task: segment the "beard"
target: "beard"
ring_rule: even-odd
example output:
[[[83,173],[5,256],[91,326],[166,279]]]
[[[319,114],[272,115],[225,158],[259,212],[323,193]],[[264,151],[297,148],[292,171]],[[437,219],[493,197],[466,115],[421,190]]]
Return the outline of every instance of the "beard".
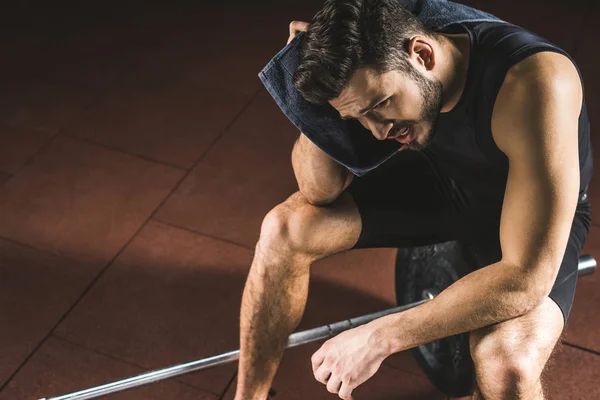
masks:
[[[412,141],[405,145],[408,150],[421,151],[427,148],[431,143],[435,135],[435,130],[438,119],[443,103],[443,88],[441,83],[438,79],[430,80],[424,76],[411,65],[409,72],[409,76],[415,81],[420,89],[422,100],[422,111],[419,124],[422,128],[422,132]]]

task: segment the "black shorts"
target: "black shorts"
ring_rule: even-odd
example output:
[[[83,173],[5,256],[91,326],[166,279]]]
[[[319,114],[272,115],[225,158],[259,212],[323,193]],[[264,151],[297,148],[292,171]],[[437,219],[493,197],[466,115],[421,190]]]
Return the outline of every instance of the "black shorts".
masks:
[[[441,168],[420,152],[406,151],[399,153],[381,166],[361,177],[356,177],[346,191],[352,196],[357,205],[362,221],[362,230],[358,241],[353,248],[387,248],[412,247],[457,240],[466,244],[477,253],[478,267],[495,263],[501,259],[499,232],[500,218],[504,188],[494,196],[489,190],[482,194],[477,185],[460,184],[445,174]],[[568,319],[574,296],[578,270],[579,255],[588,234],[591,222],[591,207],[585,196],[580,199],[572,225],[568,245],[558,275],[550,295],[562,310],[565,323]]]

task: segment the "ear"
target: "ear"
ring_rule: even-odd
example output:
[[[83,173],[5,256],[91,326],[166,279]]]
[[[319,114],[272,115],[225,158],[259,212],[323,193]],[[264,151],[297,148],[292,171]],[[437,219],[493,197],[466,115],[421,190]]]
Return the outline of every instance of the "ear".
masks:
[[[431,70],[435,65],[435,54],[434,49],[431,43],[431,39],[429,39],[423,36],[415,36],[409,41],[407,50],[410,58],[414,61],[423,66],[427,70]]]

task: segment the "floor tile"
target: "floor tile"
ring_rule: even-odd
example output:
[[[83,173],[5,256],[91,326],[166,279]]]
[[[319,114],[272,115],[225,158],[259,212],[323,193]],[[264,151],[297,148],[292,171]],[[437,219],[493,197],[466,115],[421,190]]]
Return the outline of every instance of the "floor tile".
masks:
[[[28,4],[29,8],[25,15],[13,14],[12,22],[14,26],[6,29],[6,33],[0,40],[3,57],[0,73],[4,76],[17,77],[27,80],[32,78],[64,87],[76,88],[98,93],[110,85],[135,64],[140,63],[149,50],[153,48],[159,40],[169,35],[178,28],[178,20],[182,18],[184,11],[172,2],[158,10],[148,4],[135,8],[131,2],[116,4],[98,6],[87,4],[80,7],[76,4],[62,5],[55,5],[51,8],[38,4]]]
[[[175,71],[170,75],[165,75],[143,68],[120,82],[105,98],[83,114],[65,131],[68,135],[77,137],[116,148],[129,153],[142,156],[182,168],[191,168],[194,163],[208,148],[250,100],[252,96],[194,84]]]
[[[600,271],[597,270],[594,274],[582,277],[578,279],[574,303],[567,323],[566,336],[564,340],[570,343],[600,352],[600,337],[597,332],[600,332],[600,323],[597,312],[600,306],[600,292],[598,288],[600,284]],[[583,250],[581,254],[591,254],[597,261],[600,260],[600,227],[592,226]]]
[[[396,251],[391,249],[359,249],[340,253],[318,261],[311,266],[311,290],[307,312],[311,312],[314,305],[315,316],[311,318],[314,324],[324,324],[355,317],[395,307],[394,264]],[[336,305],[331,308],[323,305]]]
[[[12,177],[12,175],[1,172],[0,173],[0,187],[7,181]]]
[[[6,82],[0,85],[0,123],[21,129],[51,133],[56,133],[68,123],[91,102],[93,96],[84,91],[67,88],[32,80]]]
[[[32,78],[63,87],[87,90],[97,93],[112,83],[147,51],[149,38],[144,39],[135,25],[106,24],[102,26],[94,26],[60,32],[51,32],[45,36],[11,39],[19,45],[12,45],[5,54],[7,62],[0,69],[1,73],[26,79]]]
[[[288,350],[284,355],[280,366],[273,382],[272,388],[275,392],[274,400],[303,399],[340,399],[337,395],[329,393],[324,385],[316,381],[313,375],[310,360],[311,356],[319,349],[320,344],[309,344],[304,346]],[[382,365],[374,376],[357,388],[353,393],[354,399],[384,400],[425,399],[446,399],[446,396],[438,391],[425,379]],[[236,381],[225,396],[223,400],[230,400],[234,398]]]
[[[163,41],[152,55],[146,60],[146,64],[158,69],[167,74],[177,74],[189,77],[193,81],[241,93],[253,93],[262,86],[258,78],[258,73],[278,51],[285,46],[289,35],[289,23],[294,19],[299,19],[305,16],[312,16],[320,8],[308,7],[312,12],[305,12],[306,7],[299,1],[297,5],[290,3],[273,4],[259,3],[239,3],[232,7],[223,7],[219,5],[206,6],[198,13],[190,17],[173,37]]]
[[[55,338],[49,338],[10,383],[0,394],[0,400],[29,400],[43,397],[58,396],[93,387],[146,372],[139,368]],[[216,396],[176,381],[171,380],[133,389],[111,395],[109,399],[122,400],[145,400],[149,399],[164,400],[217,400]]]
[[[59,136],[16,176],[0,189],[0,236],[71,259],[89,263],[91,268],[105,265],[141,226],[182,177],[183,171],[160,165]]]
[[[544,375],[544,379],[546,390],[548,400],[592,400],[600,398],[600,386],[597,384],[600,379],[600,355],[565,346],[561,346],[551,360],[547,370]]]
[[[116,260],[89,293],[57,329],[56,335],[148,369],[162,368],[211,356],[237,349],[239,345],[239,315],[242,291],[251,261],[251,251],[247,249],[151,221]],[[237,363],[231,363],[181,378],[186,382],[216,395],[225,387],[235,372]]]
[[[291,153],[293,144],[300,134],[281,112],[266,91],[262,91],[219,141],[186,178],[178,189],[158,212],[155,217],[159,220],[197,231],[233,241],[254,248],[262,221],[267,212],[296,191],[297,187],[291,164]]]
[[[0,387],[34,349],[50,332],[79,296],[94,277],[93,271],[76,263],[0,239],[0,326],[4,327],[0,331],[0,360]]]
[[[39,151],[41,147],[49,141],[53,136],[51,133],[30,131],[4,126],[0,126],[0,171],[14,174],[23,166],[26,161]]]

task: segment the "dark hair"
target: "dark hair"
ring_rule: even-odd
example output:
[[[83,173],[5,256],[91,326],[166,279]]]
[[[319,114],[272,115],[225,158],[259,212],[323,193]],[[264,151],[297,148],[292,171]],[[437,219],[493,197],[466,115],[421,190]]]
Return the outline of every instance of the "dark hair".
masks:
[[[315,104],[322,104],[339,96],[358,68],[371,67],[378,73],[396,70],[414,74],[405,46],[415,33],[435,38],[436,33],[429,29],[413,14],[397,0],[327,0],[322,8],[315,16],[304,36],[300,54],[300,62],[293,79],[294,86],[308,102]]]

